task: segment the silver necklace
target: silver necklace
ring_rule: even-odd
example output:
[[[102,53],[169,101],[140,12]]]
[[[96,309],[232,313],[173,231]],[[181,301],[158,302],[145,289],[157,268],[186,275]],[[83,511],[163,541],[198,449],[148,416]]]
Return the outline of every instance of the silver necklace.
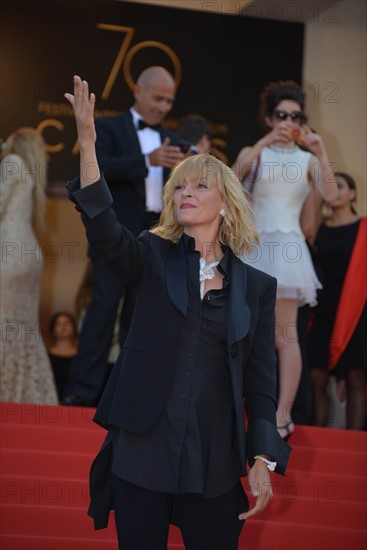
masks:
[[[219,260],[208,264],[207,263],[205,259],[201,257],[200,260],[199,278],[200,282],[200,295],[202,300],[204,296],[204,292],[205,280],[210,280],[214,278],[215,276],[214,268],[219,264]]]

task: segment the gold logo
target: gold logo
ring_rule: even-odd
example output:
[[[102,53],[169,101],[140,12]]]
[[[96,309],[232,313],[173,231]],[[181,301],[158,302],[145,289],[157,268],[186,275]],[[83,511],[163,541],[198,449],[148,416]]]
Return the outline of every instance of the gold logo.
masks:
[[[161,50],[166,53],[173,65],[174,71],[174,77],[177,88],[181,82],[182,74],[182,69],[180,60],[174,50],[162,42],[150,40],[139,42],[129,49],[131,42],[135,32],[135,28],[123,26],[101,23],[96,26],[105,30],[124,33],[123,40],[112,67],[101,95],[102,99],[106,100],[109,96],[118,74],[122,68],[125,80],[132,91],[134,89],[135,83],[131,71],[131,66],[135,55],[140,51],[146,48],[155,48]]]

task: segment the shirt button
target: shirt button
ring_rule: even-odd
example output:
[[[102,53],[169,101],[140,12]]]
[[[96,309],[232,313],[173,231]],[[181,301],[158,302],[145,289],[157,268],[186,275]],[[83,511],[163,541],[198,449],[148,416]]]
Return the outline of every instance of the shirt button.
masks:
[[[186,371],[185,374],[186,376],[190,376],[190,372],[188,371]]]
[[[192,351],[191,353],[190,351],[188,354],[189,357],[192,357],[193,355]]]
[[[186,398],[188,396],[186,394],[182,394],[181,396],[182,398]]]

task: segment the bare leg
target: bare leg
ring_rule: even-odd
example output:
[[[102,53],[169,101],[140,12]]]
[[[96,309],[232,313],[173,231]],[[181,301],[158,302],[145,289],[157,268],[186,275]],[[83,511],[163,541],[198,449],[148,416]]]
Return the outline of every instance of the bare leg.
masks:
[[[329,377],[327,370],[315,369],[311,369],[311,377],[313,389],[314,402],[315,408],[315,423],[317,426],[321,426],[325,427],[327,425],[328,411],[328,404],[327,389]]]
[[[346,375],[347,391],[347,429],[358,430],[363,430],[365,426],[366,416],[366,402],[365,395],[366,373],[365,369],[352,369],[347,371]]]
[[[277,418],[278,431],[283,438],[294,430],[294,425],[289,423],[292,421],[291,412],[293,404],[297,391],[300,379],[302,364],[297,332],[297,324],[298,302],[295,300],[288,300],[283,299],[277,300],[275,312],[276,312],[276,346],[278,354],[279,370],[279,390]],[[286,429],[279,429],[279,427],[288,425],[288,434]]]

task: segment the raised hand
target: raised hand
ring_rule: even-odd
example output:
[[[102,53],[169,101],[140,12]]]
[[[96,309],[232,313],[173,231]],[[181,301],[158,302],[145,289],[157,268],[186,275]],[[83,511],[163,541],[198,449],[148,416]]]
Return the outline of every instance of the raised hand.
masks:
[[[89,87],[87,81],[82,81],[80,77],[76,75],[74,77],[74,94],[65,93],[65,98],[69,101],[73,108],[77,127],[78,141],[80,149],[80,184],[82,188],[93,183],[100,179],[100,174],[95,151],[96,133],[94,123],[95,94],[89,94]]]
[[[323,141],[320,135],[311,131],[307,126],[303,126],[307,129],[307,134],[303,141],[303,145],[311,152],[318,157],[326,157],[326,149]]]
[[[266,135],[263,139],[265,145],[269,145],[277,143],[283,144],[288,143],[292,140],[291,139],[289,133],[290,126],[288,122],[284,121],[279,124],[279,125]]]
[[[336,165],[329,160],[325,145],[322,138],[319,134],[312,132],[310,128],[305,125],[303,125],[307,132],[305,137],[303,140],[302,145],[310,151],[316,158],[312,171],[310,174],[316,185],[316,187],[323,197],[326,202],[331,202],[337,198],[338,194],[337,182],[334,173]]]
[[[95,143],[96,139],[96,134],[94,124],[94,117],[95,95],[94,93],[89,94],[89,89],[88,82],[75,75],[73,78],[74,82],[74,94],[68,93],[64,94],[65,98],[69,101],[73,108],[77,127],[78,139],[80,147],[83,147]]]

